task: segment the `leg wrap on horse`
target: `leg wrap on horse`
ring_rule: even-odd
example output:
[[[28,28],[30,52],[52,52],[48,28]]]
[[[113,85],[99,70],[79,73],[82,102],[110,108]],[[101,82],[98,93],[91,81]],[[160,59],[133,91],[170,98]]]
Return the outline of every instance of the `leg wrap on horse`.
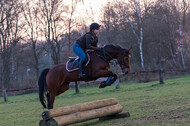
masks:
[[[110,85],[116,81],[117,77],[117,75],[115,73],[114,75],[110,81],[109,81],[108,85]]]
[[[107,80],[102,82],[99,87],[99,88],[103,88],[107,86],[109,86],[116,81],[117,77],[117,75],[115,73],[114,75],[110,77],[109,76]]]
[[[112,79],[112,77],[108,77],[108,78],[105,83],[107,86],[109,84]]]

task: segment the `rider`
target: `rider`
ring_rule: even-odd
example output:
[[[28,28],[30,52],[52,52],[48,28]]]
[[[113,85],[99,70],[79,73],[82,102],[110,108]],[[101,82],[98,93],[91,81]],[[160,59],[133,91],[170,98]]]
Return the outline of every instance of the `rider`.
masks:
[[[100,26],[102,26],[97,23],[92,23],[90,26],[90,31],[86,33],[78,39],[77,39],[75,44],[73,46],[73,50],[76,55],[79,56],[80,60],[79,65],[79,78],[81,78],[87,76],[87,74],[85,68],[85,63],[87,59],[87,57],[85,53],[85,50],[88,49],[94,50],[98,50],[97,44],[98,42],[98,37],[96,35],[98,34]]]

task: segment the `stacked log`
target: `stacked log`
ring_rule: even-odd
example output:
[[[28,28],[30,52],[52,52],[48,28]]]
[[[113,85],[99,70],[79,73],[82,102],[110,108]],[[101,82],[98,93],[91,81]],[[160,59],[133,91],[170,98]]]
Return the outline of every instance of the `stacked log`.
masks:
[[[109,98],[111,99],[105,99],[92,102],[82,103],[84,104],[79,104],[71,106],[67,106],[49,110],[42,113],[42,118],[44,119],[40,121],[40,126],[62,126],[72,124],[89,120],[99,118],[99,119],[103,119],[105,117],[110,117],[114,115],[118,115],[122,110],[123,107],[119,104],[118,103],[117,99],[113,98]],[[125,114],[119,115],[123,117],[123,115],[128,116],[130,116],[129,113]]]

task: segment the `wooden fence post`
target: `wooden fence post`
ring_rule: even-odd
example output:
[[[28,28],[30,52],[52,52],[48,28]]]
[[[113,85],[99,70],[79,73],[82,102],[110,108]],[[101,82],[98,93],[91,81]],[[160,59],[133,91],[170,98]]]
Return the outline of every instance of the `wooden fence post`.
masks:
[[[165,83],[163,81],[163,75],[162,74],[163,70],[161,69],[159,69],[159,73],[160,83],[161,84]]]
[[[75,83],[75,89],[76,93],[79,93],[79,86],[76,80]]]
[[[7,102],[7,94],[5,89],[4,91],[3,89],[2,94],[4,98],[4,101]]]

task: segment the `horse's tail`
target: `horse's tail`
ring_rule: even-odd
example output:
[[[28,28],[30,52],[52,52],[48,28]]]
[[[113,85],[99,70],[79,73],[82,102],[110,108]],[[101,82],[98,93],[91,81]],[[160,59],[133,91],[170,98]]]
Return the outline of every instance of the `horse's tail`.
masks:
[[[47,91],[46,76],[49,70],[50,69],[44,69],[41,73],[41,74],[38,81],[39,91],[39,97],[40,101],[44,108],[47,108],[47,105],[46,107],[44,96]]]

